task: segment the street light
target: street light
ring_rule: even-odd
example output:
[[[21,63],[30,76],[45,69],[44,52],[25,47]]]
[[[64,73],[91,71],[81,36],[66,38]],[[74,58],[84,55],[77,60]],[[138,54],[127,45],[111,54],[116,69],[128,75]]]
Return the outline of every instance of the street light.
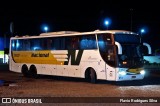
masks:
[[[44,26],[44,29],[47,34],[48,28],[47,26],[46,26]]]
[[[141,29],[141,34],[144,33],[145,33],[145,29]]]
[[[108,29],[109,24],[110,26],[111,21],[109,18],[105,19],[104,23],[106,27],[107,25],[107,31]]]
[[[107,19],[105,22],[106,27],[107,25],[107,31],[108,29],[109,21]]]
[[[143,38],[142,34],[146,32],[144,28],[143,27],[140,31],[140,43],[142,40],[142,36]]]

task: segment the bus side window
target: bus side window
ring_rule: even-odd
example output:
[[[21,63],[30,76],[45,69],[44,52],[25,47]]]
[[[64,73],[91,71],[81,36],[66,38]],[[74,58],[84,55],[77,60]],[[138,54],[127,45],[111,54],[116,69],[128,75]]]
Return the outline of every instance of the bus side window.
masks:
[[[52,50],[60,50],[60,38],[58,37],[54,37],[56,38],[52,38]]]
[[[38,50],[42,50],[42,45],[41,47],[42,43],[41,45],[41,39],[32,39],[31,42],[31,48],[32,46],[31,50],[37,51]]]
[[[80,49],[87,49],[88,46],[87,42],[87,38],[84,36],[81,37],[80,45]]]
[[[71,40],[71,47],[74,51],[75,50],[79,49],[79,38],[77,37],[72,37]]]
[[[23,50],[30,50],[30,40],[26,39],[24,39],[23,42]]]
[[[54,37],[50,39],[52,40],[51,44],[51,50],[56,50],[55,43],[55,38]]]
[[[15,44],[16,48],[16,51],[20,51],[23,50],[22,47],[23,49],[22,44],[22,40],[16,40],[16,46]]]
[[[66,40],[65,44],[65,48],[66,50],[70,50],[71,48],[71,37],[65,37],[65,42]]]
[[[43,50],[47,50],[48,49],[47,44],[48,46],[48,40],[47,39],[49,38],[42,38],[44,39],[39,39],[39,40],[36,45],[38,46],[36,47],[40,47],[39,50],[41,48]],[[37,49],[38,51],[38,48]]]
[[[63,37],[61,38],[60,39],[60,50],[65,50],[65,38]]]
[[[88,49],[96,49],[97,48],[96,45],[96,40],[95,35],[92,35],[88,36]]]
[[[47,41],[47,50],[50,50],[51,48],[52,43],[52,39],[48,38]]]
[[[97,48],[96,44],[96,40],[95,35],[87,35],[85,36],[86,35],[82,36],[80,43],[80,49],[96,49]]]
[[[15,40],[12,40],[11,45],[12,43],[11,47],[12,45],[12,49],[13,51],[17,49],[15,47],[16,43]]]

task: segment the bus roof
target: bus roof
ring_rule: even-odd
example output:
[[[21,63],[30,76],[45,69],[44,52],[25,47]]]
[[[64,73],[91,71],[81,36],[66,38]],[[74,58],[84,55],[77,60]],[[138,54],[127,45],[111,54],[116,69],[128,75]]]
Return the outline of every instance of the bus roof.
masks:
[[[11,38],[14,39],[18,39],[33,38],[37,38],[50,37],[65,36],[69,36],[80,35],[95,34],[107,33],[116,34],[133,34],[137,35],[139,34],[130,31],[122,30],[94,30],[96,31],[84,32],[70,31],[60,31],[54,32],[42,33],[38,36],[31,36],[27,35],[23,36],[16,36]]]
[[[60,35],[64,36],[70,34],[75,34],[73,35],[77,34],[75,35],[87,34],[91,34],[102,33],[106,33],[119,34],[137,34],[130,31],[122,30],[96,30],[94,31],[87,32],[83,32],[69,31],[63,31],[53,32],[45,33],[41,33],[40,36],[48,36],[57,35],[62,36]]]

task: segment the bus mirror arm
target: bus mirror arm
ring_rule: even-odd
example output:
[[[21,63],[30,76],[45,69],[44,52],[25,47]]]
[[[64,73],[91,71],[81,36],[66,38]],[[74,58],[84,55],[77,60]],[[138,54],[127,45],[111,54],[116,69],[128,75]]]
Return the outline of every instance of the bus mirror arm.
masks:
[[[148,51],[148,54],[152,54],[151,46],[147,43],[143,43],[143,45],[147,47]]]
[[[115,44],[118,48],[118,54],[121,55],[122,53],[122,47],[120,43],[115,41]]]

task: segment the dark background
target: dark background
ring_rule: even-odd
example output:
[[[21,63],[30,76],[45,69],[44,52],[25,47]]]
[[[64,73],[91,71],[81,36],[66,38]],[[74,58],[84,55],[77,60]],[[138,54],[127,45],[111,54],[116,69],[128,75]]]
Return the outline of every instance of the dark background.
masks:
[[[48,0],[41,1],[35,0],[37,1],[12,1],[6,1],[0,3],[0,37],[3,37],[5,35],[10,36],[10,23],[13,22],[14,28],[14,35],[38,35],[44,32],[42,28],[43,25],[48,25],[49,29],[48,32],[68,30],[73,31],[82,31],[80,32],[89,31],[93,31],[97,29],[104,30],[107,28],[104,24],[104,18],[111,18],[111,23],[107,29],[121,30],[119,29],[126,30],[132,30],[133,32],[140,33],[140,28],[145,28],[146,32],[142,35],[145,42],[150,43],[153,49],[153,51],[160,48],[160,30],[159,32],[160,24],[160,6],[158,2],[154,1],[139,1],[134,0],[134,1],[130,0],[126,1],[120,0],[115,1],[113,0],[91,0],[93,1],[88,0],[74,1],[54,0],[46,1]]]

